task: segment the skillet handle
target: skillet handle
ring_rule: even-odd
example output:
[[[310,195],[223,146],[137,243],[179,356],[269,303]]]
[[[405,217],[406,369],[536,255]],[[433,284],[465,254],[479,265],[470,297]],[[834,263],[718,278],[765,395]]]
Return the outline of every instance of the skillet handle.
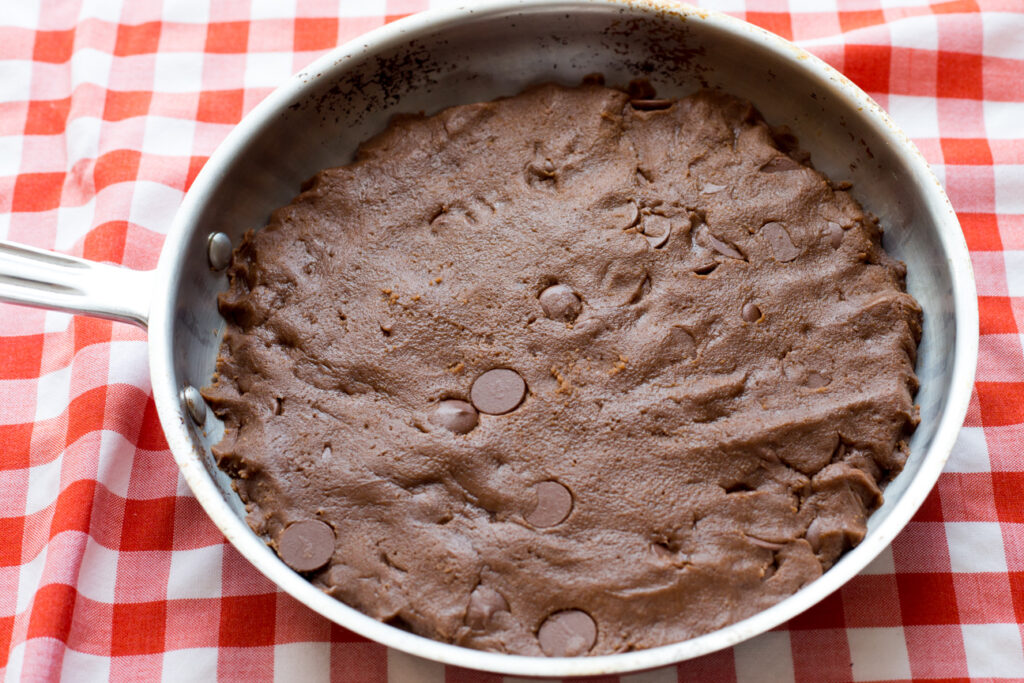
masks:
[[[143,327],[147,327],[155,271],[139,271],[99,263],[44,250],[0,240],[0,301],[58,310],[89,316],[129,322]]]

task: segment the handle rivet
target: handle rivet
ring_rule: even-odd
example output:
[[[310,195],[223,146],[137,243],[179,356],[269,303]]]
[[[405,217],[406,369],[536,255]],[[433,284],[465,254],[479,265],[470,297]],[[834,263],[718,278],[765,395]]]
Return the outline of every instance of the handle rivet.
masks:
[[[207,412],[207,407],[205,402],[198,389],[190,385],[186,385],[180,392],[181,400],[188,414],[196,425],[202,427],[205,423]]]
[[[231,239],[224,232],[215,232],[210,234],[208,241],[208,258],[210,266],[216,271],[224,270],[231,262],[232,250]]]

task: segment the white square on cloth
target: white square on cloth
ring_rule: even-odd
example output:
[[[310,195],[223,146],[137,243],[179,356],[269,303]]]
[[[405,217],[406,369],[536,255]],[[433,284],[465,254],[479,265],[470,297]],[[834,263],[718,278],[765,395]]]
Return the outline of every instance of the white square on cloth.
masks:
[[[894,47],[898,47],[929,50],[938,50],[938,24],[935,15],[926,14],[915,16],[907,17],[888,23],[890,38],[890,44]]]
[[[110,680],[110,673],[111,657],[80,652],[68,647],[63,652],[61,667],[61,680],[96,681]]]
[[[852,676],[854,681],[866,681],[884,679],[909,679],[911,675],[909,659],[903,627],[875,627],[871,628],[847,628],[847,636],[852,664]]]
[[[974,473],[987,472],[991,470],[984,430],[982,427],[962,427],[953,447],[951,455],[944,469],[945,472]]]
[[[82,556],[76,588],[79,594],[90,600],[106,604],[112,604],[115,599],[116,574],[119,552],[105,547],[87,535],[85,549]]]
[[[197,681],[212,681],[217,680],[218,657],[218,648],[214,647],[194,648],[167,651],[163,655],[162,681],[171,681],[190,680]]]
[[[320,642],[299,642],[295,643],[279,644],[274,647],[274,662],[275,682],[286,683],[292,681],[301,681],[305,683],[329,683],[331,670],[330,663],[330,643]]]
[[[147,116],[145,126],[141,151],[145,154],[168,156],[188,156],[193,147],[193,139],[195,134],[196,122],[192,120],[160,116]]]
[[[1013,13],[983,12],[981,16],[983,31],[983,52],[985,56],[1009,59],[1024,59],[1024,41],[1020,40],[1024,32],[1024,16]]]
[[[785,631],[770,631],[759,636],[736,645],[734,651],[737,683],[787,682],[794,680],[794,668],[789,633]]]
[[[169,600],[186,599],[219,598],[222,594],[221,569],[223,565],[223,544],[214,545],[188,550],[178,550],[172,553],[168,581],[167,596]]]
[[[186,93],[199,92],[202,88],[203,55],[199,53],[187,52],[158,52],[155,56],[153,90],[157,92],[174,93]]]
[[[985,100],[982,104],[986,135],[990,140],[1017,139],[1024,137],[1022,130],[1024,123],[1024,103],[1018,102],[1006,102]]]
[[[981,572],[1007,572],[1007,565],[1004,550],[1004,542],[999,522],[946,522],[945,527],[950,556],[951,571],[968,573]]]
[[[266,52],[262,53],[251,53],[246,56],[246,63],[244,77],[244,84],[246,88],[254,88],[265,87],[274,88],[280,85],[292,75],[293,57],[291,53]]]
[[[210,0],[164,0],[162,12],[163,21],[177,23],[194,23],[203,24],[209,21]]]
[[[387,665],[388,683],[403,683],[407,681],[415,681],[419,683],[445,683],[446,674],[444,665],[426,660],[392,649],[387,650]],[[504,683],[511,683],[512,679],[506,678]]]
[[[887,110],[890,115],[900,127],[912,138],[939,139],[938,107],[936,98],[931,97],[889,95]]]
[[[1008,295],[1012,297],[1024,297],[1024,250],[1005,250],[1003,254],[1005,265],[1005,272],[1007,285]],[[1018,177],[1024,178],[1024,167],[1021,167],[1021,176]],[[1020,201],[1024,202],[1024,198]],[[1024,213],[1024,209],[1020,212]]]
[[[997,164],[992,167],[995,177],[995,212],[999,214],[1024,214],[1024,165]],[[1015,294],[1011,292],[1011,296],[1021,296],[1021,294]],[[1024,279],[1024,273],[1018,274]],[[1007,251],[1007,253],[1021,253]]]
[[[296,4],[295,0],[252,0],[249,13],[252,20],[275,19],[293,19],[296,15]]]
[[[170,227],[174,216],[183,198],[183,192],[160,183],[141,180],[135,183],[129,213],[129,221],[159,234],[166,234]]]
[[[966,624],[961,626],[969,675],[974,678],[986,677],[1013,678],[1024,677],[1024,653],[1022,653],[1020,627],[1016,624],[1004,624]]]
[[[23,136],[17,135],[0,137],[0,177],[10,176],[14,176],[18,174],[21,168],[21,159],[23,144]]]

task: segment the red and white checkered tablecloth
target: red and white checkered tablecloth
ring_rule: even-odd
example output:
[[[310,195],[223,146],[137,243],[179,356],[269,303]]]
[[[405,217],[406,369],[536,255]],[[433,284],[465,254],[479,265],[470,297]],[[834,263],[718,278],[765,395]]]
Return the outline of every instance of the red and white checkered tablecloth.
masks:
[[[713,681],[1024,680],[1024,232],[1024,3],[1019,0],[708,0],[701,5],[726,11],[799,42],[841,70],[876,98],[917,143],[942,181],[959,215],[976,270],[981,314],[981,353],[970,411],[948,466],[921,511],[881,557],[839,592],[785,626],[734,648],[670,668],[621,678],[623,682]],[[157,422],[149,383],[144,331],[126,325],[0,304],[0,673],[10,680],[103,679],[362,681],[498,682],[502,677],[448,668],[387,650],[324,620],[277,590],[228,545],[183,484]],[[429,4],[426,0],[0,0],[0,238],[136,268],[153,268],[175,210],[198,170],[235,123],[285,78],[336,44]]]

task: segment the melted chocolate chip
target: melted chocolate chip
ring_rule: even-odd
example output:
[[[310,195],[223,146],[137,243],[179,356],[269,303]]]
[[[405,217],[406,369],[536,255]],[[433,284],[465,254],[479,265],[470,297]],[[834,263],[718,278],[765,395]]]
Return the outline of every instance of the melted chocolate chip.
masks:
[[[486,630],[489,622],[496,613],[509,610],[507,602],[501,594],[491,588],[480,584],[471,594],[466,614],[466,624],[472,629],[479,631]]]
[[[627,87],[627,91],[631,99],[637,100],[652,99],[656,97],[656,91],[652,84],[646,79],[635,79],[630,81]]]
[[[579,298],[569,286],[562,284],[557,284],[546,288],[540,293],[539,298],[541,307],[547,317],[556,320],[570,321],[576,318],[582,310],[582,304]]]
[[[544,528],[554,526],[564,521],[569,515],[573,506],[573,498],[568,489],[560,483],[553,481],[545,481],[537,484],[534,488],[537,498],[536,506],[525,516],[526,521],[536,527]]]
[[[475,428],[478,422],[478,415],[476,409],[469,403],[461,400],[449,399],[438,402],[434,408],[433,412],[428,419],[433,424],[437,425],[457,434],[465,434]]]
[[[673,103],[673,101],[668,99],[630,99],[630,104],[634,109],[641,110],[659,110],[669,108]]]
[[[782,262],[788,262],[793,260],[799,256],[801,252],[793,243],[788,233],[782,224],[777,222],[769,222],[762,227],[761,232],[768,241],[776,260]]]
[[[582,655],[590,651],[597,639],[597,628],[593,619],[585,612],[575,609],[555,613],[549,616],[540,627],[538,634],[539,645],[546,655],[554,657],[569,657]]]
[[[636,204],[632,202],[628,202],[609,211],[609,216],[614,226],[621,229],[626,229],[635,225],[639,216],[639,210]]]
[[[644,235],[648,240],[652,248],[660,248],[667,242],[671,233],[671,223],[669,219],[663,216],[653,214],[644,217],[642,225]]]
[[[783,548],[784,544],[766,540],[755,536],[748,535],[745,536],[751,544],[764,549],[773,550],[778,550]]]
[[[828,385],[830,381],[827,377],[817,372],[812,371],[808,374],[805,385],[812,389],[820,388]]]
[[[838,250],[841,246],[845,233],[841,225],[835,222],[829,221],[828,224],[828,231],[831,247]]]
[[[756,304],[752,303],[748,303],[743,306],[741,313],[741,316],[744,321],[750,323],[756,322],[762,317],[762,312]]]
[[[335,545],[335,536],[331,527],[324,522],[316,520],[306,520],[290,524],[280,535],[277,540],[278,554],[285,563],[297,572],[309,572],[320,568],[330,560],[333,554]]]
[[[744,258],[743,254],[731,245],[717,238],[708,231],[706,234],[708,240],[714,250],[725,256],[736,259],[743,260]]]
[[[486,372],[477,378],[474,382],[471,389],[471,400],[476,409],[487,414],[498,415],[510,412],[520,404],[525,396],[526,390],[526,384],[520,375],[513,370],[505,368],[498,368]]]
[[[798,162],[787,156],[779,156],[770,160],[760,168],[760,172],[769,173],[785,172],[804,168]]]

